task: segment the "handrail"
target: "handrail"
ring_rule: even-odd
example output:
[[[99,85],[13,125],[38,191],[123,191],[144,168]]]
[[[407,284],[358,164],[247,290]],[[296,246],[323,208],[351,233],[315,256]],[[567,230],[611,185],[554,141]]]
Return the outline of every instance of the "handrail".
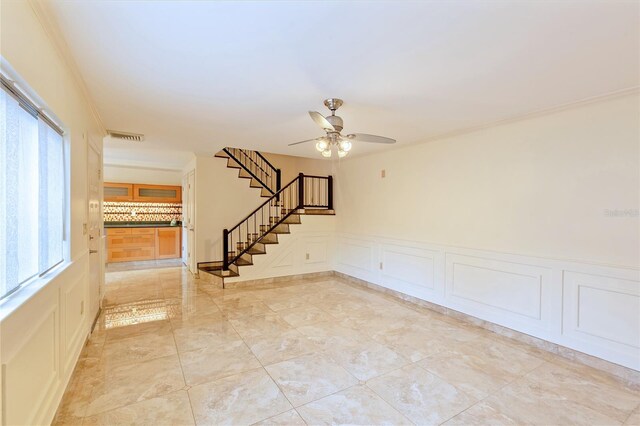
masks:
[[[229,232],[231,232],[237,228],[243,223],[256,213],[262,208],[273,200],[273,199],[298,180],[298,176],[282,188],[277,192],[275,193],[262,204],[259,206],[237,224],[233,227],[229,229]]]
[[[325,180],[330,178],[332,176],[328,176],[310,175],[306,175],[305,173],[304,177],[310,178],[325,179]]]
[[[243,168],[254,179],[264,188],[272,194],[281,189],[281,170],[274,167],[260,152],[238,148],[225,147],[223,150],[226,154]]]
[[[277,170],[277,168],[270,163],[259,151],[255,151],[257,155],[269,165],[273,170]]]
[[[242,149],[237,149],[262,172],[266,174],[268,174],[268,172],[261,167],[249,154],[247,154],[246,150]],[[256,151],[253,151],[257,154],[260,154]],[[272,168],[275,172],[275,168],[272,167]]]
[[[274,190],[260,178],[247,167],[242,163],[242,161],[237,158],[229,149],[225,147],[223,151],[233,159],[241,166],[242,166],[244,170],[250,174],[252,178],[254,178],[259,183],[266,189],[273,194]]]

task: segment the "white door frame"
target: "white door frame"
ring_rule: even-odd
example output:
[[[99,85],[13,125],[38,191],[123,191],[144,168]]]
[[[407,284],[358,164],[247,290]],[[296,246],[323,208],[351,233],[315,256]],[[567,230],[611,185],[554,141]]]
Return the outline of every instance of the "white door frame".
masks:
[[[104,258],[104,246],[103,213],[103,160],[102,151],[96,143],[89,139],[87,146],[87,231],[87,235],[89,250],[89,278],[88,301],[89,317],[94,324],[101,310],[104,291],[105,275]],[[90,157],[94,153],[98,159],[98,195],[99,209],[96,235],[91,235],[92,229],[90,212],[91,192],[91,175],[96,171],[91,169],[91,164]],[[96,284],[91,282],[92,272],[92,261],[91,256],[97,256],[97,264],[98,288],[97,294],[92,291],[92,286]],[[94,313],[91,310],[95,305],[97,308]],[[92,300],[93,295],[97,296],[98,300]]]

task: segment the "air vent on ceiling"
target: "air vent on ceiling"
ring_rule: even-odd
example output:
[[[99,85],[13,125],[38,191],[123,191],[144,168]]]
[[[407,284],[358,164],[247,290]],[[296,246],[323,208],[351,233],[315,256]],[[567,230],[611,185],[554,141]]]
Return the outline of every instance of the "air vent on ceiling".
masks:
[[[124,140],[128,141],[139,142],[144,141],[144,135],[142,134],[138,134],[125,132],[108,130],[108,134],[114,139]]]

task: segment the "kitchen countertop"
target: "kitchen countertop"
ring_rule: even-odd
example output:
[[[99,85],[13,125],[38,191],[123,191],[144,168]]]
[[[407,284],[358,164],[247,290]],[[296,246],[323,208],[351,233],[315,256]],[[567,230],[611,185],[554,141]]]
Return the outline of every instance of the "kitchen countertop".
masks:
[[[171,225],[170,222],[104,222],[104,228],[148,228],[171,227],[181,227],[181,222],[177,222],[176,225]]]

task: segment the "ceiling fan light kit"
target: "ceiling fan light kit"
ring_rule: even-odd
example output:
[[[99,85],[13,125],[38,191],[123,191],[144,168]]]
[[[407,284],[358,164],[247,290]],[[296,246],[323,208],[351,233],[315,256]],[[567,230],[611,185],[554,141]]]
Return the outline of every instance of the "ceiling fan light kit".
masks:
[[[331,115],[325,117],[321,113],[314,111],[309,111],[310,117],[326,132],[326,136],[322,137],[289,144],[289,146],[310,142],[316,142],[315,148],[324,157],[329,159],[332,155],[332,149],[336,148],[339,159],[345,157],[352,148],[352,141],[358,141],[362,142],[392,144],[396,142],[394,139],[373,135],[357,133],[344,136],[340,135],[343,128],[343,121],[341,117],[335,115],[335,111],[344,103],[341,99],[333,98],[329,98],[324,101],[324,105],[331,111]]]
[[[316,149],[320,152],[326,151],[329,146],[329,144],[323,139],[321,139],[316,145]]]

